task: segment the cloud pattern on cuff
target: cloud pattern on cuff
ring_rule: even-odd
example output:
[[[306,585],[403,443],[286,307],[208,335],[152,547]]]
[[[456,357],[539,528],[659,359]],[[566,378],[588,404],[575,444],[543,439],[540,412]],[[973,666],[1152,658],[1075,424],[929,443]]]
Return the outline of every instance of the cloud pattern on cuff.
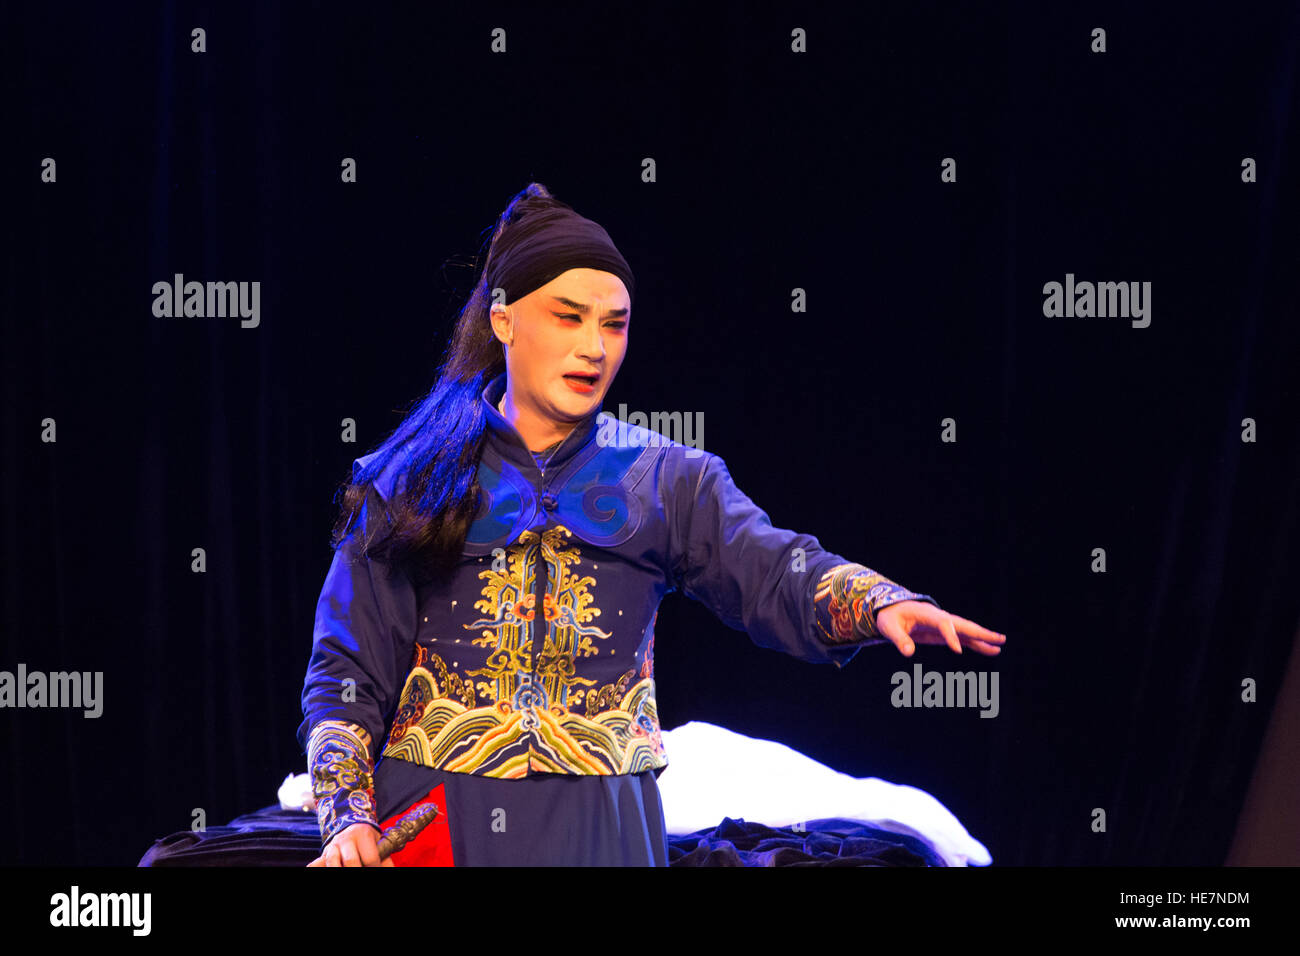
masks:
[[[328,843],[338,832],[355,823],[367,823],[379,829],[373,787],[373,763],[370,753],[370,735],[363,727],[346,721],[323,720],[313,728],[308,745],[308,759],[323,845]]]

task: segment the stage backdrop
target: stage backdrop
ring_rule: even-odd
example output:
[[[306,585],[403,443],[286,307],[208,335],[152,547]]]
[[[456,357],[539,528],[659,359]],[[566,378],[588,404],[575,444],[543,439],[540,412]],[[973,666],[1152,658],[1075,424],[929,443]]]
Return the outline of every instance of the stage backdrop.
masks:
[[[95,707],[0,709],[1,863],[133,864],[156,837],[272,804],[283,776],[306,768],[294,737],[338,483],[428,389],[488,230],[511,196],[534,179],[608,229],[638,276],[628,355],[604,409],[703,416],[703,441],[778,526],[796,529],[1009,638],[1000,658],[871,647],[838,672],[761,649],[680,594],[665,600],[657,624],[656,677],[664,727],[696,719],[786,743],[844,772],[923,787],[948,805],[1001,864],[1222,864],[1232,842],[1300,619],[1300,445],[1297,426],[1297,9],[1294,4],[1150,11],[1110,2],[1068,10],[886,3],[833,8],[735,3],[407,8],[177,3],[73,9],[31,2],[6,13],[3,336],[3,672],[88,674]],[[893,674],[996,673],[998,709],[895,707]],[[156,283],[243,283],[247,315],[161,316]]]

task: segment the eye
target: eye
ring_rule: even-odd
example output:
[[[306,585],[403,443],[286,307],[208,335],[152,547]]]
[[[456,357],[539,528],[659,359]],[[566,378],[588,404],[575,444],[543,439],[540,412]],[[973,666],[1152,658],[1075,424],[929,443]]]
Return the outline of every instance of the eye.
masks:
[[[606,327],[621,331],[627,327],[627,320],[614,320],[609,322],[605,323]],[[554,313],[558,318],[565,319],[573,319],[581,324],[582,318],[580,315],[571,313]]]

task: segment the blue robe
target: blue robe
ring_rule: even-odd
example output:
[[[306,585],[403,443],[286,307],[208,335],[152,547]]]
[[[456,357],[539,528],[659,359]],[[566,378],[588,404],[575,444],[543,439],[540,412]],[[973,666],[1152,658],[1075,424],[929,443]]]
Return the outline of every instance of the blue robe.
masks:
[[[418,590],[405,574],[359,556],[355,532],[337,551],[320,596],[298,737],[313,768],[323,840],[352,823],[383,821],[441,785],[456,864],[508,862],[666,863],[663,817],[654,778],[667,764],[655,703],[653,652],[655,618],[663,595],[681,590],[761,646],[841,668],[864,645],[884,642],[874,627],[878,610],[903,600],[934,601],[821,547],[814,536],[773,527],[767,515],[736,486],[721,458],[600,412],[586,419],[539,461],[496,407],[506,387],[502,373],[482,393],[487,430],[477,476],[484,496],[454,572]],[[373,535],[386,519],[384,505],[404,488],[400,454],[369,490],[358,530]],[[354,462],[354,476],[370,457]]]

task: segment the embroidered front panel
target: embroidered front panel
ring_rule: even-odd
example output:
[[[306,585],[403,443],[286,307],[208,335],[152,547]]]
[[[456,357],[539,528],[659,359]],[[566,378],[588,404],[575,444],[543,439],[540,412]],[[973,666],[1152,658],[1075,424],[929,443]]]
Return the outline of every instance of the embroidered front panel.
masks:
[[[481,666],[460,668],[455,660],[450,669],[443,653],[418,642],[383,754],[441,770],[497,777],[520,777],[532,772],[587,774],[628,774],[666,765],[657,715],[650,650],[639,666],[634,654],[628,669],[606,684],[581,674],[595,671],[581,662],[604,654],[610,658],[600,670],[613,676],[613,633],[594,623],[602,615],[592,591],[598,580],[579,571],[583,557],[568,528],[558,525],[540,532],[525,530],[479,578],[485,582],[475,608],[481,616],[462,627],[479,635],[466,643],[479,650]],[[541,611],[536,606],[536,573],[543,561],[548,571]],[[433,638],[434,645],[461,643]],[[472,653],[463,649],[454,652],[461,658]],[[537,636],[542,648],[534,656]]]

